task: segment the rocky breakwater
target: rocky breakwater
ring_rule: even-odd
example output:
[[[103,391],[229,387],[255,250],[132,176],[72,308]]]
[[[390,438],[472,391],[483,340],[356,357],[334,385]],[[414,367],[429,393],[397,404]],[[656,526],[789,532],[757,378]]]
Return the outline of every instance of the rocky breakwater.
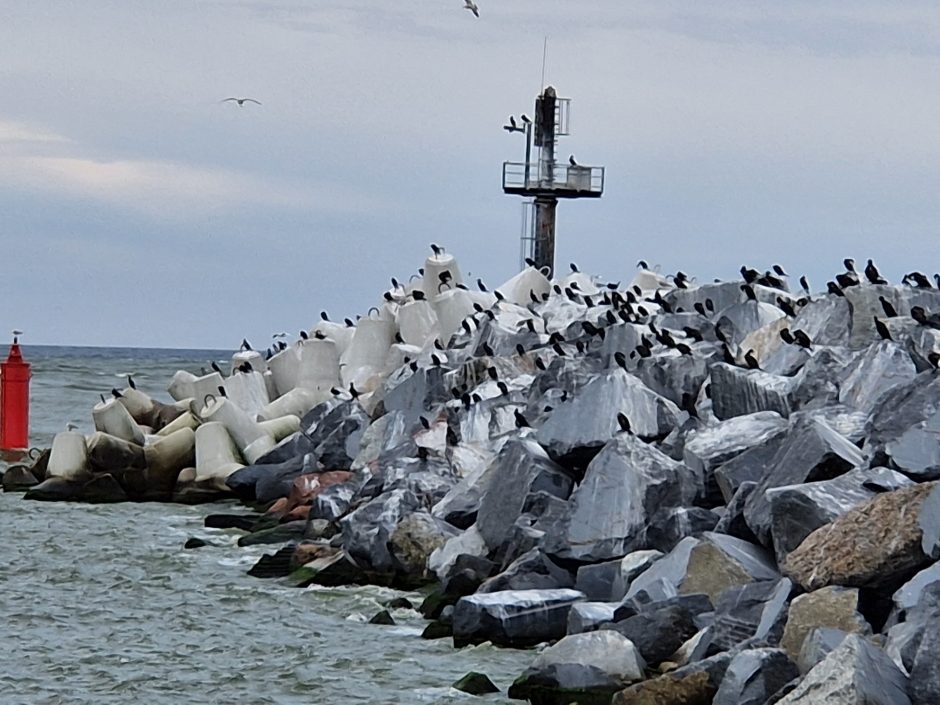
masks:
[[[251,571],[298,585],[363,583],[432,588],[421,610],[431,620],[425,636],[452,638],[456,646],[487,641],[511,648],[550,643],[511,687],[508,695],[538,703],[807,705],[820,702],[931,705],[940,701],[940,518],[940,316],[940,292],[914,272],[899,286],[887,285],[872,264],[860,276],[851,260],[823,294],[791,293],[784,274],[742,269],[742,280],[697,286],[681,273],[666,278],[643,267],[627,287],[603,282],[576,270],[550,281],[531,266],[493,291],[468,289],[452,256],[438,251],[406,286],[395,281],[369,316],[342,324],[322,320],[293,345],[264,354],[244,349],[234,356],[232,375],[178,373],[170,389],[176,404],[154,405],[166,425],[140,414],[130,388],[96,408],[96,435],[61,434],[46,459],[22,471],[40,482],[26,495],[39,498],[145,498],[158,493],[186,502],[234,495],[263,509],[261,517],[213,516],[210,524],[248,529],[241,542],[280,545]]]

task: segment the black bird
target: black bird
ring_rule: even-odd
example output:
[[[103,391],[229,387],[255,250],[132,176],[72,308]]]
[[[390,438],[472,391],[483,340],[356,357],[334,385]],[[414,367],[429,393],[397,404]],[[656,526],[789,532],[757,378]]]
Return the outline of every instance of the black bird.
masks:
[[[553,352],[554,351],[558,356],[562,357],[566,356],[564,351],[558,343],[556,343],[552,345]]]
[[[321,311],[320,316],[323,321],[328,321],[330,320],[328,315],[326,311],[324,310],[325,311]]]
[[[828,293],[832,294],[837,296],[844,297],[844,293],[838,284],[830,280],[827,284],[827,289]]]
[[[401,288],[400,284],[396,278],[395,277],[391,277],[390,281],[392,285],[393,289],[397,290],[397,289]]]
[[[520,357],[525,357],[526,353],[525,347],[520,343],[516,344],[515,349],[517,353]]]
[[[416,289],[412,292],[412,296],[415,301],[419,301],[426,300],[426,297],[423,291],[419,289]]]
[[[524,415],[516,408],[514,411],[515,424],[516,428],[531,427]]]
[[[253,368],[249,362],[245,361],[239,368],[241,372],[246,374],[252,372]]]
[[[434,348],[438,350],[442,351],[445,349],[442,343],[439,338],[435,338],[434,343]]]
[[[752,301],[757,301],[756,293],[753,288],[750,284],[744,284],[739,287],[745,294],[747,300]]]
[[[426,430],[430,430],[431,425],[429,421],[423,416],[419,416],[419,419],[421,424],[424,428]]]
[[[432,353],[430,356],[431,361],[433,366],[438,367],[440,367],[442,363],[440,358],[435,354]]]
[[[481,348],[486,356],[491,357],[495,355],[494,351],[490,345],[486,341],[482,341]]]
[[[514,117],[515,116],[510,116],[509,119],[510,124],[513,128],[517,130],[518,128],[519,130],[518,125]]]
[[[505,299],[504,295],[503,295],[498,289],[493,291],[495,298],[500,302],[504,301]]]
[[[689,326],[686,326],[682,328],[686,336],[696,342],[703,342],[703,337],[702,333],[698,330]]]
[[[510,393],[507,384],[502,381],[498,381],[497,386],[500,391],[501,395],[506,396]]]
[[[524,124],[529,124],[532,122],[530,118],[528,118],[528,116],[522,113],[521,118]]]
[[[783,298],[778,296],[776,300],[778,308],[784,312],[786,316],[790,317],[794,317],[797,315],[795,310],[791,302]]]
[[[928,361],[935,369],[940,368],[940,353],[934,352],[930,352],[928,355]]]
[[[577,273],[580,271],[576,263],[572,262],[568,264],[570,268],[572,272],[573,273]]]
[[[940,329],[940,316],[936,315],[937,314],[928,315],[924,308],[919,306],[913,306],[911,309],[911,316],[919,325],[926,326],[936,329]]]
[[[609,326],[615,324],[617,320],[617,317],[612,310],[608,310],[605,314],[605,318]]]
[[[350,383],[348,389],[352,399],[357,399],[360,395],[360,391],[356,390],[353,383]]]
[[[540,370],[543,371],[547,369],[545,364],[540,357],[536,357],[534,365]]]
[[[308,334],[305,330],[301,330],[299,334],[301,339],[306,340],[310,339]]]
[[[469,335],[472,333],[472,329],[468,321],[469,320],[464,319],[461,324],[461,326],[465,332]]]
[[[931,283],[928,277],[921,272],[915,271],[915,272],[908,273],[901,282],[908,283],[908,280],[913,281],[916,288],[927,289],[931,289],[932,287]]]
[[[385,291],[383,295],[384,300],[388,302],[392,302],[394,299],[392,295],[389,291]]]
[[[795,343],[794,337],[791,332],[788,328],[783,328],[779,333],[780,336],[784,343],[791,345]]]
[[[789,276],[783,269],[779,264],[774,264],[772,267],[773,270],[778,276],[785,277]]]
[[[739,271],[744,279],[745,283],[750,284],[754,283],[758,278],[761,274],[756,270],[742,265]]]
[[[628,433],[632,432],[631,424],[627,416],[621,412],[619,412],[616,417],[619,426],[622,432]]]
[[[471,405],[471,398],[468,392],[464,392],[460,398],[462,403],[466,409],[469,409]]]
[[[99,394],[100,399],[102,404],[106,403],[106,400],[103,394]]]
[[[811,296],[810,286],[807,278],[804,274],[799,280],[802,288],[807,297]]]
[[[678,271],[674,277],[674,282],[677,288],[684,289],[688,288],[687,284],[688,278],[682,271]]]
[[[585,345],[581,340],[577,340],[576,339],[575,344],[577,351],[579,354],[583,354],[585,351]]]
[[[314,332],[314,338],[318,340],[322,340],[326,339],[326,335],[320,331],[318,330]]]
[[[438,274],[439,281],[442,285],[446,284],[452,280],[453,276],[449,270],[444,270]]]
[[[111,393],[114,399],[121,399],[123,396],[120,391],[115,388],[112,388]]]
[[[578,166],[578,165],[573,155],[569,155],[569,166],[574,167]]]
[[[225,388],[223,386],[219,386],[218,385],[217,390],[220,396],[224,398],[228,396],[227,395]]]
[[[879,296],[879,300],[880,302],[886,317],[889,318],[897,317],[898,315],[897,311],[893,305],[883,296]]]
[[[549,343],[560,343],[565,342],[564,336],[560,333],[556,331],[551,334],[548,340]]]
[[[715,311],[714,301],[710,298],[706,298],[704,304],[705,302],[705,307],[708,312],[714,313]]]
[[[854,259],[850,258],[844,258],[843,262],[845,269],[849,272],[856,273],[855,267],[855,263]]]
[[[644,270],[649,270],[649,266],[647,262],[644,260],[639,260],[637,263],[637,267]]]
[[[482,397],[480,397],[480,395],[476,393],[475,393],[471,395],[471,399],[473,403],[479,403],[482,401]]]
[[[441,255],[444,251],[443,248],[439,246],[434,243],[431,243],[430,246],[434,255],[437,256]]]
[[[843,289],[859,285],[859,280],[856,274],[850,272],[848,273],[841,273],[836,275],[836,281]]]
[[[722,350],[723,360],[726,364],[733,365],[737,365],[737,361],[732,354],[726,342],[722,346]]]
[[[420,461],[425,462],[428,460],[429,454],[429,448],[422,446],[418,446],[417,451],[418,457]]]
[[[641,344],[635,348],[635,352],[640,355],[641,358],[648,358],[652,356],[652,352],[650,348],[646,346]]]
[[[754,354],[754,350],[748,350],[744,357],[745,362],[748,368],[752,370],[760,370],[759,364]]]
[[[246,351],[252,351],[253,349],[249,342],[248,343],[247,339],[243,339],[240,349]]]
[[[536,333],[534,321],[533,319],[526,319],[525,321],[525,325],[528,330],[533,333]]]
[[[626,358],[624,354],[617,350],[614,354],[614,358],[617,365],[625,370],[626,370]]]
[[[582,329],[587,335],[591,336],[595,336],[602,332],[602,329],[597,328],[597,327],[588,321],[583,321],[581,324]]]
[[[489,366],[486,371],[491,380],[498,381],[498,370],[493,366]]]
[[[865,275],[871,284],[886,284],[888,283],[880,274],[872,259],[868,259],[864,272]]]
[[[687,344],[683,343],[677,343],[674,348],[683,355],[692,355],[692,349]]]
[[[218,364],[214,361],[211,361],[210,364],[211,368],[216,372],[221,375],[224,376],[224,374],[222,370]]]
[[[536,304],[541,303],[541,299],[535,294],[534,290],[530,289],[529,293],[529,297],[531,302]]]
[[[534,268],[536,264],[535,260],[529,257],[525,257],[524,259],[524,263],[529,267],[533,267]]]
[[[881,339],[886,340],[892,341],[893,340],[887,327],[877,316],[873,316],[874,321],[876,330],[881,338]]]
[[[350,318],[346,318],[345,317],[344,322],[347,327],[354,327],[355,323]]]
[[[130,374],[127,377],[128,388],[136,390],[137,388],[135,382]]]
[[[417,361],[411,361],[407,364],[409,364],[409,368],[412,372],[416,372],[419,366]]]
[[[810,350],[812,346],[812,342],[808,335],[801,329],[797,329],[793,335],[796,344],[805,349]]]
[[[485,292],[487,292],[487,289],[481,278],[477,278],[477,285],[480,291]]]
[[[707,314],[703,304],[700,302],[694,302],[693,307],[698,314],[707,318]]]

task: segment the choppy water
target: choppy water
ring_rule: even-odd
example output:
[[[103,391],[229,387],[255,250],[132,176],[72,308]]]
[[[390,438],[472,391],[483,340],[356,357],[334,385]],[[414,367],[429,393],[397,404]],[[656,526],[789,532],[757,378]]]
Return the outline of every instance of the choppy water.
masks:
[[[0,700],[4,705],[144,703],[151,705],[218,703],[272,704],[351,703],[510,703],[505,697],[474,698],[449,689],[449,684],[471,669],[487,673],[503,690],[531,661],[532,653],[500,650],[487,646],[453,650],[449,640],[427,641],[418,638],[425,621],[411,611],[396,611],[397,627],[365,624],[395,592],[379,588],[293,589],[245,575],[265,548],[239,548],[234,544],[241,532],[204,529],[205,514],[239,509],[234,505],[184,506],[161,504],[79,505],[26,502],[18,495],[0,494]],[[32,436],[34,445],[47,445],[69,420],[90,431],[90,409],[99,393],[123,384],[114,374],[133,372],[139,388],[166,399],[162,389],[179,367],[194,371],[225,354],[200,351],[103,350],[70,348],[27,348],[24,355],[33,363]],[[211,545],[193,552],[181,548],[190,536],[205,538]]]

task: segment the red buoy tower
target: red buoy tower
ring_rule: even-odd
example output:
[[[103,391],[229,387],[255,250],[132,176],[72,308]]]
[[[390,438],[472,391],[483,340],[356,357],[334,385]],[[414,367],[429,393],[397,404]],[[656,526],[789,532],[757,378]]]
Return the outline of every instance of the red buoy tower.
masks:
[[[5,362],[0,363],[0,449],[7,450],[25,449],[29,447],[29,383],[31,376],[31,365],[23,359],[18,340],[15,336]]]

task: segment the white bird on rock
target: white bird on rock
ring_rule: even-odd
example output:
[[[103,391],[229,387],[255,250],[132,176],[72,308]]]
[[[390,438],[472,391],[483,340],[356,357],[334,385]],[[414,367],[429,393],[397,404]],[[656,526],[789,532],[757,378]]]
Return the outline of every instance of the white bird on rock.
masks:
[[[465,0],[465,4],[464,8],[472,12],[478,19],[480,15],[478,6],[471,0]]]

